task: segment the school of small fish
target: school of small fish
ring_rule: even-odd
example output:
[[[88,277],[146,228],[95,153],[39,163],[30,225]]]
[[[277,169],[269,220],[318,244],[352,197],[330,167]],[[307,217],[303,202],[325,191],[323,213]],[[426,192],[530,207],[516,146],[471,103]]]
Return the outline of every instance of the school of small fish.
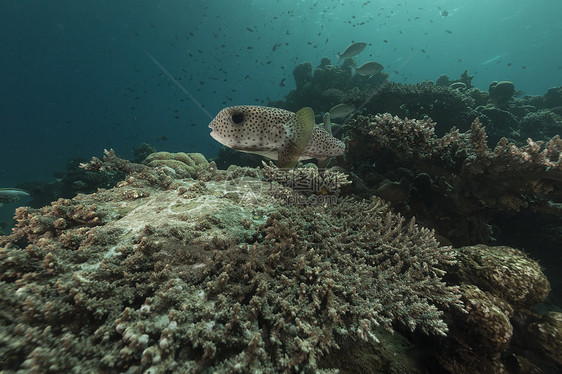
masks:
[[[191,46],[184,52],[190,63],[208,70],[208,76],[193,72],[187,67],[181,68],[182,76],[176,78],[196,93],[217,98],[216,104],[227,106],[236,101],[238,94],[258,79],[250,72],[233,74],[225,64],[219,63],[226,57],[239,63],[246,62],[266,68],[265,79],[259,78],[261,83],[269,84],[282,90],[289,85],[290,67],[299,63],[299,58],[289,52],[304,46],[296,44],[299,40],[311,48],[326,50],[339,39],[334,37],[328,26],[334,16],[338,17],[338,8],[348,6],[342,2],[335,2],[330,5],[317,1],[309,2],[299,1],[312,12],[300,12],[296,9],[281,10],[276,14],[271,14],[269,22],[261,24],[252,18],[247,19],[246,23],[236,25],[221,15],[195,22],[184,35],[176,35],[172,46],[186,43]],[[392,23],[391,19],[400,13],[408,18],[404,21],[413,23],[420,22],[436,23],[440,20],[453,18],[458,9],[447,10],[437,6],[431,10],[420,7],[407,7],[406,3],[398,2],[391,7],[376,6],[374,2],[367,0],[357,5],[365,11],[359,11],[350,18],[339,20],[355,28],[360,28],[368,24],[378,23],[378,27],[382,28]],[[375,51],[368,47],[391,43],[397,38],[408,35],[408,30],[399,29],[397,35],[384,32],[383,37],[370,38],[372,42],[354,41],[336,54],[336,65],[348,58],[352,58],[369,53],[369,58],[356,65],[353,61],[353,75],[371,78],[384,71],[384,66],[377,61],[372,61]],[[318,25],[318,31],[309,41],[294,37],[299,34],[288,26],[292,21]],[[343,119],[355,112],[355,108],[343,103],[329,111],[333,119]],[[412,45],[409,50],[422,52],[426,60],[431,57],[428,43],[421,48]],[[173,112],[173,118],[178,119],[185,117],[186,109],[177,107]],[[268,97],[257,97],[253,99],[254,104],[262,105],[273,100]],[[273,37],[264,49],[264,33],[270,34],[277,31],[278,37]],[[142,100],[142,96],[134,88],[124,95],[134,95],[134,100]],[[204,35],[208,22],[213,22],[216,26],[210,35]],[[208,82],[217,81],[229,89],[219,90]],[[231,36],[233,32],[241,33],[241,37],[234,42]],[[393,74],[401,74],[405,82],[408,78],[398,68]],[[452,34],[453,30],[443,27],[441,32],[445,34]],[[151,28],[157,29],[160,25],[155,21],[150,23]],[[167,136],[161,134],[156,141],[166,141]],[[277,69],[279,75],[269,75],[273,69]],[[199,126],[192,119],[189,126]],[[211,38],[211,44],[202,40]],[[314,13],[318,15],[317,19],[312,19]],[[507,67],[511,67],[511,62],[507,62]],[[131,110],[135,109],[137,105],[132,105]],[[405,12],[397,11],[401,7]],[[185,98],[178,100],[183,103]]]

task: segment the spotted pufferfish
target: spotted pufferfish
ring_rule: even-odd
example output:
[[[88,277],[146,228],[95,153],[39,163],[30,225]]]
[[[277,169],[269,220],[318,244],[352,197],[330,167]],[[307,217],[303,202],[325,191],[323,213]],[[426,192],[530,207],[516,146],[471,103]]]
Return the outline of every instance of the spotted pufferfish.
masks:
[[[324,125],[315,125],[313,109],[306,107],[294,113],[283,109],[261,106],[243,105],[223,108],[210,123],[211,136],[220,143],[232,149],[248,153],[258,154],[277,161],[277,165],[281,168],[292,168],[300,160],[306,160],[314,158],[324,160],[329,157],[342,155],[345,150],[345,144],[331,134],[329,114],[324,115]]]

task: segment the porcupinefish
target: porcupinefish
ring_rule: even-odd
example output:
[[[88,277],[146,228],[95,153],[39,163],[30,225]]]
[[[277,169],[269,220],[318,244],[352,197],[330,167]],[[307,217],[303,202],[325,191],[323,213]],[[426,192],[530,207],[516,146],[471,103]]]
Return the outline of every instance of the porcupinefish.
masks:
[[[357,55],[363,51],[366,47],[368,43],[360,42],[356,42],[347,47],[343,53],[336,55],[339,59],[338,64],[343,59],[352,57]]]
[[[211,136],[220,143],[232,149],[248,153],[258,154],[277,161],[277,165],[281,168],[292,168],[300,160],[305,160],[314,158],[322,160],[332,156],[343,155],[345,148],[344,143],[331,135],[329,113],[324,118],[324,125],[315,125],[313,109],[306,107],[301,109],[295,113],[285,110],[271,107],[243,105],[239,106],[228,107],[220,111],[214,119],[210,122]]]

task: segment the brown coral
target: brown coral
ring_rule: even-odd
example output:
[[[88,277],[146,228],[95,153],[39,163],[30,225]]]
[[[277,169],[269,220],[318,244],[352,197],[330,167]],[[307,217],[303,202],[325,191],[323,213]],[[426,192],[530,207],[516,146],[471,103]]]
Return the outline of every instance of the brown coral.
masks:
[[[454,129],[442,137],[437,137],[434,132],[435,123],[430,120],[420,120],[402,119],[385,114],[368,117],[360,117],[352,121],[351,135],[346,148],[350,165],[373,164],[382,164],[389,169],[408,168],[413,174],[428,173],[433,181],[431,188],[431,206],[422,200],[425,196],[419,196],[420,200],[411,200],[410,204],[414,209],[413,213],[425,224],[436,229],[440,234],[460,244],[486,242],[491,234],[485,226],[493,212],[516,211],[525,208],[558,214],[561,210],[553,201],[562,201],[562,140],[557,136],[546,142],[533,142],[530,138],[525,146],[519,147],[503,138],[493,150],[486,144],[486,133],[478,120],[473,122],[469,131],[462,133]],[[426,221],[426,216],[435,222]],[[471,233],[466,232],[472,226]],[[366,132],[371,137],[365,138]]]
[[[491,247],[483,245],[460,247],[457,257],[458,261],[448,272],[449,276],[456,278],[455,283],[460,283],[463,302],[468,313],[453,312],[454,324],[453,340],[438,358],[450,372],[482,372],[499,373],[506,372],[506,360],[507,352],[518,348],[511,347],[512,340],[516,334],[522,334],[520,326],[512,322],[513,319],[522,321],[531,316],[530,308],[544,301],[550,289],[549,282],[541,271],[539,264],[519,250],[503,246],[499,247]],[[533,349],[535,342],[544,340],[544,333],[539,337],[520,342],[516,345],[520,350]],[[529,362],[529,367],[544,364],[544,360],[534,359],[534,364]],[[537,324],[530,324],[525,330],[530,329],[536,331]],[[549,346],[560,346],[559,338]],[[556,329],[555,324],[547,327],[550,331]]]
[[[109,154],[106,163],[93,163],[99,168],[118,166],[132,171],[116,188],[59,202],[49,209],[20,211],[18,227],[11,236],[0,239],[0,272],[3,327],[0,333],[7,342],[0,350],[7,359],[2,367],[10,370],[65,371],[76,367],[83,371],[204,371],[315,371],[325,367],[321,357],[339,348],[337,342],[360,338],[370,345],[379,341],[378,326],[390,331],[398,328],[443,336],[448,329],[441,316],[450,305],[459,305],[458,290],[442,282],[443,267],[455,261],[450,248],[439,248],[431,232],[391,212],[383,200],[361,201],[346,199],[330,206],[282,207],[270,200],[278,186],[236,172],[237,177],[227,178],[219,171],[206,181],[173,179],[161,168],[133,167]],[[146,191],[133,200],[123,195],[127,191]],[[253,199],[232,198],[252,193]]]

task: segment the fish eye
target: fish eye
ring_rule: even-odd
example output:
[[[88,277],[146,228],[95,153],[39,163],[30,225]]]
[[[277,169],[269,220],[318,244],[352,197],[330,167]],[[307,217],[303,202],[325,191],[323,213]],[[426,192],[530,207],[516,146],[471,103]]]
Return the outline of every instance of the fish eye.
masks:
[[[244,120],[244,114],[240,112],[239,112],[231,115],[231,119],[232,123],[237,124],[235,125],[241,124]]]

